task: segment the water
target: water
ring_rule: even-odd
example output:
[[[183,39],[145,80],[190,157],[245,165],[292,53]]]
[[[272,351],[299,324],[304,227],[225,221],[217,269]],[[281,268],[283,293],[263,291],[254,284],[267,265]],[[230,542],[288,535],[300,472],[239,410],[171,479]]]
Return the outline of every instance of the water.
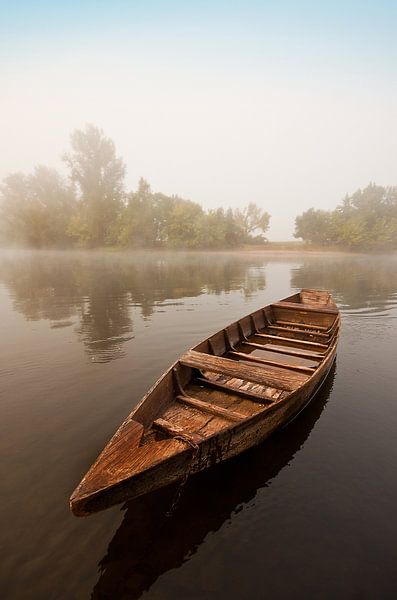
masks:
[[[1,550],[1,598],[45,599],[102,598],[188,599],[383,598],[397,597],[397,520],[394,515],[397,499],[397,408],[396,404],[397,258],[360,256],[275,257],[257,254],[176,254],[2,253],[0,259],[0,354]],[[320,395],[294,423],[257,448],[188,482],[174,516],[164,518],[175,490],[169,489],[81,520],[69,513],[68,497],[97,454],[144,392],[180,353],[228,323],[301,287],[327,287],[342,309],[343,327],[335,368]]]

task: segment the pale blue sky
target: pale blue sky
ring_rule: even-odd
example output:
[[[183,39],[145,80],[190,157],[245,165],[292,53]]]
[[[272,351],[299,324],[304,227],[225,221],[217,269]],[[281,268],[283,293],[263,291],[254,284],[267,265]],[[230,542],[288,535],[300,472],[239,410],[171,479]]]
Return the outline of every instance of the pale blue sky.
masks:
[[[60,156],[67,146],[70,131],[92,121],[113,138],[128,167],[127,185],[134,188],[140,175],[146,176],[155,190],[178,194],[200,202],[204,207],[239,206],[253,200],[273,214],[269,239],[287,239],[292,237],[294,216],[311,206],[333,208],[344,194],[373,181],[386,185],[397,184],[397,2],[217,2],[157,2],[148,0],[137,2],[0,2],[0,64],[1,74],[0,117],[0,178],[15,170],[29,171],[40,162],[63,169]]]

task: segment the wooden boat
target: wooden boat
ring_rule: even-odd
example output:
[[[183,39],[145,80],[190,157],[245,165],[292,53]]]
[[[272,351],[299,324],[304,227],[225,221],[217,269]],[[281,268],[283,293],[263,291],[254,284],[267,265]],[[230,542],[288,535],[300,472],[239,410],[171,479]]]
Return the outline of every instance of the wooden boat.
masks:
[[[281,436],[273,435],[270,443],[260,444],[233,458],[224,462],[216,469],[208,469],[191,478],[184,489],[176,512],[168,511],[169,518],[165,518],[166,510],[173,505],[178,484],[158,489],[128,502],[120,525],[109,544],[105,555],[100,562],[100,574],[91,596],[91,600],[97,600],[114,597],[117,589],[117,598],[139,599],[162,574],[183,564],[187,556],[194,554],[209,532],[219,530],[224,523],[230,519],[238,506],[249,505],[259,491],[286,466],[292,462],[294,457],[305,443],[327,403],[327,392],[332,388],[335,372],[335,364],[331,369],[323,387],[324,393],[311,404],[300,418],[295,420]]]
[[[74,515],[86,515],[139,496],[200,471],[229,458],[262,441],[297,415],[319,389],[329,372],[335,358],[340,325],[340,314],[328,291],[304,289],[299,293],[260,309],[221,330],[182,355],[160,378],[122,424],[71,496],[70,503]]]

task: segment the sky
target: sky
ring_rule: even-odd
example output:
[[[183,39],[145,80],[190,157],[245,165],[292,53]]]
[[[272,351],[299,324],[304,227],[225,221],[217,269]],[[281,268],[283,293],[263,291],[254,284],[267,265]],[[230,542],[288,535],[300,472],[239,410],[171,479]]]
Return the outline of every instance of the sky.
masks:
[[[0,2],[0,179],[15,171],[29,172],[42,163],[66,172],[61,156],[68,149],[70,133],[92,122],[114,141],[127,166],[126,188],[135,189],[141,175],[150,182],[153,190],[197,201],[205,208],[240,207],[254,201],[272,215],[268,238],[275,241],[293,239],[295,216],[312,207],[332,210],[345,195],[374,182],[380,185],[397,185],[397,2],[351,1],[209,1],[189,2],[160,0],[124,1],[34,1]]]

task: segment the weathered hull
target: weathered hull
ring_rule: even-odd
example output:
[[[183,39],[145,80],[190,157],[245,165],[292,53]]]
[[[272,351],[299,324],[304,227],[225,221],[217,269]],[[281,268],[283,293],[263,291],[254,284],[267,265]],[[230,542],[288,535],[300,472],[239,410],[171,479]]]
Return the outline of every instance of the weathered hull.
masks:
[[[320,388],[327,376],[335,359],[339,330],[339,316],[335,316],[334,322],[329,329],[329,344],[316,368],[303,366],[288,367],[295,373],[298,382],[302,382],[300,368],[307,379],[294,390],[281,392],[277,400],[267,406],[265,402],[257,412],[240,419],[231,408],[229,417],[221,406],[209,402],[203,407],[203,401],[184,394],[181,384],[197,386],[197,375],[189,361],[196,359],[196,352],[171,367],[147,394],[141,403],[129,417],[131,423],[140,422],[142,429],[150,427],[158,414],[173,414],[168,407],[177,400],[186,402],[193,415],[199,409],[213,412],[212,420],[214,431],[205,436],[201,435],[202,427],[195,433],[194,428],[178,430],[175,422],[171,439],[155,439],[147,448],[164,448],[144,469],[140,462],[139,471],[133,461],[126,469],[123,464],[107,469],[107,478],[100,479],[96,474],[101,463],[101,456],[71,498],[72,511],[77,515],[86,515],[139,496],[182,479],[188,474],[197,473],[226,460],[263,441],[294,418],[308,403]],[[298,354],[300,344],[306,348],[300,352],[304,358],[308,355],[307,347],[322,346],[318,342],[296,341],[297,337],[292,337],[286,351]],[[257,363],[250,376],[258,381],[262,376],[261,368],[266,370],[266,375],[273,383],[276,371],[272,371],[273,367]],[[213,368],[223,368],[227,371],[230,362],[221,355],[221,362],[215,353],[212,360]],[[231,393],[248,394],[247,405],[250,401],[258,403],[251,392],[232,391]],[[235,365],[243,374],[248,372],[244,361]],[[288,388],[289,383],[280,368],[283,388]],[[223,399],[224,389],[213,394],[215,399]],[[173,374],[180,369],[180,377],[176,386]],[[273,337],[270,335],[251,332],[252,336]],[[238,327],[238,336],[244,336],[243,325]],[[310,333],[311,339],[316,335],[320,340],[322,333]],[[162,420],[161,427],[169,427],[169,422]],[[225,425],[222,419],[226,421],[228,417],[235,420]],[[89,484],[93,477],[97,477],[95,486]],[[237,353],[233,344],[228,354]],[[143,453],[142,447],[137,446],[136,454]],[[273,356],[267,364],[274,365]],[[196,364],[201,365],[206,355]],[[304,322],[303,326],[310,327],[310,323]],[[220,385],[212,381],[212,386]],[[215,345],[218,339],[213,336]],[[307,363],[307,358],[301,360]]]
[[[292,401],[285,405],[275,407],[273,414],[255,418],[246,423],[236,426],[213,437],[201,445],[197,457],[192,457],[192,448],[186,448],[184,452],[170,458],[139,475],[115,485],[111,490],[107,489],[74,505],[73,512],[78,516],[84,516],[135,498],[180,480],[185,476],[187,468],[191,474],[200,472],[228,459],[264,441],[277,430],[285,426],[295,418],[310,402],[321,388],[331,369],[336,356],[336,350],[330,357],[328,365],[315,381],[305,390],[299,390]]]

